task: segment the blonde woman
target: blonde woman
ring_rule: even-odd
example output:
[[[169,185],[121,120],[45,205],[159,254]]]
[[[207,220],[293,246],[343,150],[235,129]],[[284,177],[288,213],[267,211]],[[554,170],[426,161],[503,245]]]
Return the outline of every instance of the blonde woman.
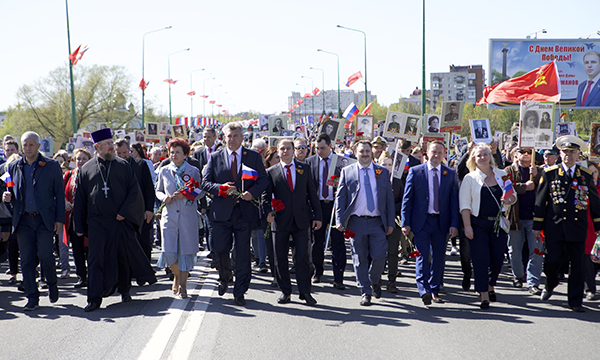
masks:
[[[490,147],[486,144],[477,144],[471,149],[467,165],[470,171],[464,178],[461,185],[459,195],[460,208],[464,225],[465,235],[469,240],[475,280],[475,290],[481,294],[481,309],[488,309],[490,301],[496,301],[495,285],[502,266],[507,239],[507,233],[495,226],[496,217],[500,209],[506,210],[506,206],[516,202],[516,194],[504,198],[503,186],[506,178],[506,172],[497,168],[493,160]]]

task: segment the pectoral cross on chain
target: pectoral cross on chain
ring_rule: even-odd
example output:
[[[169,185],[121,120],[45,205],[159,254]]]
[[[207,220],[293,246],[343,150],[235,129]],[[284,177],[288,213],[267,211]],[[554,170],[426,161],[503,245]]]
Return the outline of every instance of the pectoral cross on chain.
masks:
[[[102,188],[103,192],[104,190],[105,198],[108,198],[108,190],[110,190],[110,189],[107,185],[107,183],[104,183],[104,187]]]

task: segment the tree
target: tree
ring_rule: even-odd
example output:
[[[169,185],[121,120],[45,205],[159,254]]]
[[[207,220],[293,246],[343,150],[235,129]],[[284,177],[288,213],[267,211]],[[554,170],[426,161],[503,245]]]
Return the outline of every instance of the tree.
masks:
[[[42,136],[52,136],[57,144],[66,143],[73,134],[70,97],[70,84],[68,68],[66,65],[50,72],[47,77],[39,79],[32,85],[24,85],[17,92],[18,103],[16,107],[9,109],[5,125],[0,133],[17,135],[29,130],[35,130]],[[131,97],[132,79],[123,66],[102,66],[96,65],[89,67],[80,65],[73,68],[76,106],[76,121],[79,129],[102,123],[106,123],[113,128],[120,128],[127,125],[136,117],[137,113],[132,105],[127,103]]]

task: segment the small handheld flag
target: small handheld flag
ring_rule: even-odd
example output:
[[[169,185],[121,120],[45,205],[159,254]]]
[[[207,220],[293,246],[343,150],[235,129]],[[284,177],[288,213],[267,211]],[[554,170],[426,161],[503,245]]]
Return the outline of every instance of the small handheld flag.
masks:
[[[360,71],[358,72],[353,74],[349,77],[347,82],[346,85],[348,87],[355,83],[357,81],[361,78],[362,78],[362,75]]]
[[[0,178],[1,180],[5,182],[7,187],[14,187],[15,185],[11,176],[9,172],[7,170]]]
[[[514,194],[515,193],[513,185],[511,180],[509,179],[508,178],[505,182],[504,187],[504,192],[502,196],[502,199],[504,199],[508,198]]]
[[[358,116],[359,111],[358,109],[353,102],[349,104],[343,115],[343,117],[350,121],[352,121],[357,114]]]
[[[258,177],[258,172],[255,170],[249,167],[244,164],[242,164],[242,180],[256,180]]]

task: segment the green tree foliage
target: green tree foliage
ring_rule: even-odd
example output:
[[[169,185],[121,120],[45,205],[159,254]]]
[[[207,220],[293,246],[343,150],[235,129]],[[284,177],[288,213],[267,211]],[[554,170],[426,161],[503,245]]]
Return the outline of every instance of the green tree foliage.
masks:
[[[68,65],[64,65],[50,72],[47,77],[38,79],[33,85],[24,85],[17,92],[18,105],[10,109],[4,126],[0,133],[18,136],[27,130],[34,130],[42,136],[52,136],[59,145],[65,143],[73,134],[71,111],[70,84]],[[127,105],[131,97],[132,79],[123,66],[102,66],[96,65],[89,67],[78,65],[73,68],[76,106],[76,118],[78,129],[101,123],[106,123],[113,128],[126,127],[136,117],[137,113],[132,106]]]

